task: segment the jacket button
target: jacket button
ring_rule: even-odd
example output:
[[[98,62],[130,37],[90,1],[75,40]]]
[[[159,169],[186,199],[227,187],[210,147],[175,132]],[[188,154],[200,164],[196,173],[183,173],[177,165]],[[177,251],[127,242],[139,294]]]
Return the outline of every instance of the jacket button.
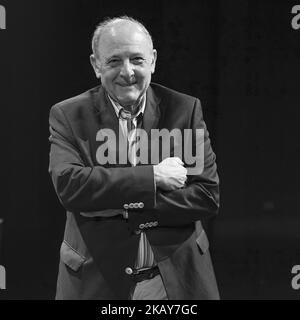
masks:
[[[124,219],[128,219],[128,212],[129,211],[125,210],[123,212],[123,217]]]
[[[125,273],[129,275],[131,275],[133,272],[132,268],[128,267],[125,268]]]
[[[123,207],[125,210],[129,209],[129,205],[128,204],[124,204]]]
[[[130,203],[129,206],[130,209],[133,209],[134,208],[134,204],[132,203]]]
[[[145,228],[145,225],[144,224],[140,224],[139,226],[139,230],[140,228],[141,230]]]
[[[144,204],[145,203],[141,202],[138,204],[138,207],[142,209],[143,207],[144,209]]]

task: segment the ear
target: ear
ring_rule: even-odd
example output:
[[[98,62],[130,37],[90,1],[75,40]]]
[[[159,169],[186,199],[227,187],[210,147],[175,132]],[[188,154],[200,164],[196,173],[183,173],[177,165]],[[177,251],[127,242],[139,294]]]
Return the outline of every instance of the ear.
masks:
[[[153,50],[153,56],[151,64],[151,73],[153,74],[155,71],[156,62],[157,58],[157,52],[154,48]]]
[[[99,79],[101,75],[101,69],[100,71],[99,61],[98,63],[96,56],[95,58],[94,54],[91,54],[90,57],[90,62],[93,68],[97,78]]]

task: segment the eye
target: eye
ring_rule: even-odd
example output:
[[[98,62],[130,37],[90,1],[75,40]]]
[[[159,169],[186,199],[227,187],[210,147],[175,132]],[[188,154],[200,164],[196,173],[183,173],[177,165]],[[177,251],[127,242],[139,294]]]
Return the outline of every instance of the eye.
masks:
[[[135,57],[130,60],[135,64],[141,64],[146,60],[142,57]]]
[[[110,59],[107,64],[111,66],[113,66],[117,65],[120,61],[119,59],[113,58],[114,59]]]

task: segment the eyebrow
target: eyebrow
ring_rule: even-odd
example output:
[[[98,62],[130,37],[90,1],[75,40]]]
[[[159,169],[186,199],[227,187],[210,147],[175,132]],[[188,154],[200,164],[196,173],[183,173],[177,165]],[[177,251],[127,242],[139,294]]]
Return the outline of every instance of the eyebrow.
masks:
[[[112,59],[118,59],[122,58],[119,56],[121,55],[115,54],[111,56],[110,56],[106,58],[105,57],[105,62],[107,62]],[[145,57],[146,55],[144,53],[140,52],[134,52],[136,53],[132,53],[128,56],[131,56],[129,57],[136,56],[134,57],[139,56]]]

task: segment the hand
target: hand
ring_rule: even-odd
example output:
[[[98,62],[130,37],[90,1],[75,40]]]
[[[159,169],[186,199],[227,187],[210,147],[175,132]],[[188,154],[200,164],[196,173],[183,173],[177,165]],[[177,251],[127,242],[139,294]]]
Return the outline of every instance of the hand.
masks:
[[[180,158],[176,157],[171,157],[165,159],[157,165],[154,165],[154,176],[157,187],[158,187],[166,191],[171,191],[180,188],[184,187],[187,177],[187,170],[184,166],[184,164]]]

